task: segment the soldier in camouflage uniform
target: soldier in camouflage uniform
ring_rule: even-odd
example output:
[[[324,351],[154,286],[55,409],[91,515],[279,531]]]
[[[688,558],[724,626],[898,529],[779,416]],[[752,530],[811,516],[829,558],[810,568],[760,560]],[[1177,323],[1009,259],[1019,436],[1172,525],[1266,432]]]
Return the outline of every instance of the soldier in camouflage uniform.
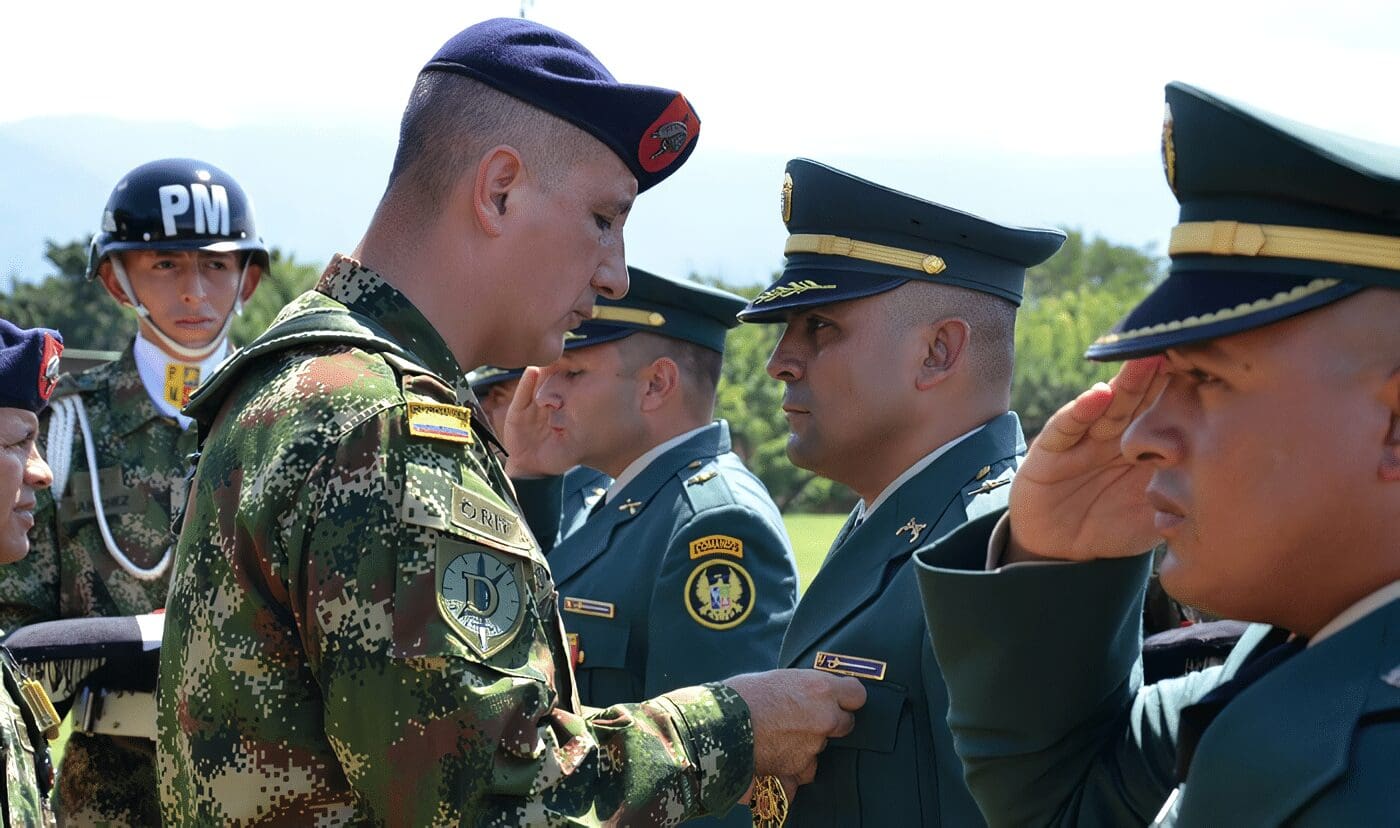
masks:
[[[256,233],[250,205],[236,181],[212,165],[188,159],[164,159],[132,169],[114,189],[93,242],[88,278],[101,278],[115,300],[138,309],[140,331],[117,360],[61,379],[44,425],[46,455],[54,461],[55,487],[40,495],[31,554],[21,565],[0,571],[0,623],[7,629],[39,621],[146,613],[164,606],[174,539],[171,518],[185,500],[189,455],[195,450],[197,433],[179,412],[189,393],[227,355],[227,332],[239,304],[250,296],[267,264],[267,253]],[[90,683],[79,690],[73,712],[74,731],[63,757],[55,806],[64,824],[149,825],[159,822],[154,760],[154,675],[115,676],[109,671],[103,684]],[[143,720],[144,726],[132,732],[132,718]]]
[[[558,357],[564,333],[589,313],[594,293],[624,293],[621,227],[634,193],[658,183],[689,154],[699,122],[682,95],[618,83],[579,43],[530,21],[505,19],[477,24],[449,41],[420,76],[410,102],[389,187],[354,258],[334,258],[316,288],[291,303],[271,326],[204,386],[188,407],[206,436],[173,572],[161,665],[159,762],[163,817],[172,824],[386,824],[425,825],[673,824],[692,815],[725,811],[746,792],[755,771],[796,781],[810,774],[822,742],[847,728],[863,697],[859,684],[801,671],[738,678],[604,711],[583,709],[577,701],[550,571],[519,515],[462,365],[544,363]]]
[[[0,319],[0,501],[10,507],[0,526],[0,564],[13,565],[29,552],[28,530],[33,526],[36,495],[52,484],[51,472],[37,449],[38,413],[43,410],[54,389],[63,342],[57,332],[43,329],[23,330]],[[58,716],[36,683],[28,680],[7,649],[0,647],[0,744],[4,780],[0,795],[0,819],[11,828],[36,828],[55,824],[46,798],[52,779],[46,735],[56,735]]]

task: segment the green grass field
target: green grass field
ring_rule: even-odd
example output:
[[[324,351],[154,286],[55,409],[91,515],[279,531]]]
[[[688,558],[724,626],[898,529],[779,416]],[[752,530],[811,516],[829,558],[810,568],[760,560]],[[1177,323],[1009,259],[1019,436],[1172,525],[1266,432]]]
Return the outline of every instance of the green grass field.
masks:
[[[794,550],[800,577],[800,590],[804,591],[823,561],[831,543],[847,517],[843,514],[832,515],[822,514],[784,514],[784,522]]]

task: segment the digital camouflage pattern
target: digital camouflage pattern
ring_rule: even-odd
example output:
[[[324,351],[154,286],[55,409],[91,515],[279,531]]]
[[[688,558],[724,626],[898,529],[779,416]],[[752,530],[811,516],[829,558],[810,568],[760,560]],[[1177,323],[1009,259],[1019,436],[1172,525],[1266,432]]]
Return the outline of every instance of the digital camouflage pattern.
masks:
[[[187,457],[195,448],[194,430],[182,431],[175,421],[159,413],[142,384],[130,344],[118,360],[61,379],[52,399],[81,393],[94,437],[104,509],[116,543],[141,568],[155,565],[173,540],[171,504],[183,505]],[[0,569],[0,626],[7,630],[30,623],[68,618],[145,614],[164,605],[169,576],[142,582],[125,573],[107,551],[97,526],[90,488],[90,478],[81,431],[74,427],[71,470],[62,503],[55,504],[48,490],[39,491],[30,553],[21,561]],[[47,414],[40,425],[40,451],[49,456]]]
[[[115,542],[136,565],[146,568],[157,563],[173,541],[172,508],[184,504],[187,457],[194,450],[196,434],[158,412],[139,376],[131,344],[117,360],[61,379],[53,399],[80,393],[92,429],[104,509]],[[7,631],[28,623],[70,618],[143,614],[164,606],[170,575],[142,582],[123,571],[107,550],[97,525],[82,432],[74,425],[71,469],[62,501],[56,504],[49,490],[39,490],[30,552],[23,560],[0,569],[0,626]],[[55,807],[66,824],[150,825],[158,814],[153,743],[140,739],[75,734],[68,744],[59,770]],[[49,415],[44,415],[40,429],[41,452],[50,457],[47,443]]]
[[[746,789],[752,772],[752,737],[747,708],[737,694],[720,685],[684,689],[640,704],[582,711],[576,700],[550,571],[513,507],[513,495],[479,428],[472,445],[410,434],[408,404],[468,405],[479,415],[462,370],[426,319],[378,275],[347,258],[336,258],[314,290],[292,302],[264,335],[208,383],[189,409],[209,427],[175,566],[162,651],[159,762],[163,815],[168,824],[234,823],[459,825],[674,824],[689,816],[726,810]],[[520,599],[509,612],[494,604],[505,633],[450,598],[458,575],[495,577],[502,595]],[[465,500],[504,517],[491,528],[456,519]]]
[[[55,825],[54,819],[47,802],[42,795],[37,774],[36,751],[48,751],[47,743],[37,745],[33,742],[21,708],[24,702],[14,694],[15,677],[9,665],[0,660],[0,670],[3,674],[3,684],[0,688],[0,757],[4,763],[4,797],[0,804],[5,825],[9,828],[36,828]]]

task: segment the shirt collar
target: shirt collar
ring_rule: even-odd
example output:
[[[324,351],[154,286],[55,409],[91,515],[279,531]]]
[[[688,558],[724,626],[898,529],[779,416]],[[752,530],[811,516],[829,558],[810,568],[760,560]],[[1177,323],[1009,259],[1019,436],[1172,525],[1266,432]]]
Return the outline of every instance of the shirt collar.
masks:
[[[452,384],[460,401],[474,400],[466,376],[450,349],[433,326],[405,295],[392,286],[383,276],[351,257],[337,254],[331,261],[317,283],[316,290],[344,305],[352,311],[373,319],[392,335],[398,343],[423,361],[424,366]]]
[[[886,487],[868,507],[863,501],[857,504],[856,521],[857,525],[865,520],[905,483],[917,475],[958,444],[972,436],[984,428],[984,423],[942,445],[912,465]]]
[[[604,504],[611,502],[615,495],[639,475],[654,461],[664,453],[686,441],[711,425],[706,424],[676,436],[655,446],[630,463],[614,481],[607,491],[604,497]]]
[[[132,349],[136,368],[149,399],[157,412],[166,417],[176,420],[182,429],[188,428],[194,419],[185,416],[172,404],[165,399],[164,393],[169,365],[198,367],[200,381],[210,376],[228,353],[228,341],[208,357],[198,363],[188,363],[173,359],[156,345],[138,334]]]
[[[1310,639],[1308,644],[1309,648],[1355,623],[1371,613],[1389,604],[1393,601],[1400,600],[1400,580],[1396,580],[1361,599],[1349,607],[1327,624]]]

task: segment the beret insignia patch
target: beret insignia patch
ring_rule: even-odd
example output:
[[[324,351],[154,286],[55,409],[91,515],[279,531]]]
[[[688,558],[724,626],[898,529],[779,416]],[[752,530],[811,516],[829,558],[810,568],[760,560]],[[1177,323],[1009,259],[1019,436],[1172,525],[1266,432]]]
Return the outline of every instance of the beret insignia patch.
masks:
[[[683,151],[698,135],[701,123],[683,94],[677,94],[670,104],[643,134],[638,147],[638,160],[642,168],[648,172],[655,173],[665,168],[678,159]]]
[[[61,355],[64,347],[60,341],[50,334],[44,334],[43,353],[41,359],[41,369],[38,379],[37,390],[41,400],[48,401],[57,383],[60,373]]]
[[[1173,117],[1169,104],[1165,109],[1161,143],[1161,150],[1165,174],[1169,185],[1173,192],[1176,192],[1175,181],[1176,155],[1173,137]]]
[[[755,596],[754,582],[748,572],[740,565],[719,559],[698,565],[686,580],[684,599],[688,612],[697,623],[710,629],[725,630],[739,626],[752,612]]]

